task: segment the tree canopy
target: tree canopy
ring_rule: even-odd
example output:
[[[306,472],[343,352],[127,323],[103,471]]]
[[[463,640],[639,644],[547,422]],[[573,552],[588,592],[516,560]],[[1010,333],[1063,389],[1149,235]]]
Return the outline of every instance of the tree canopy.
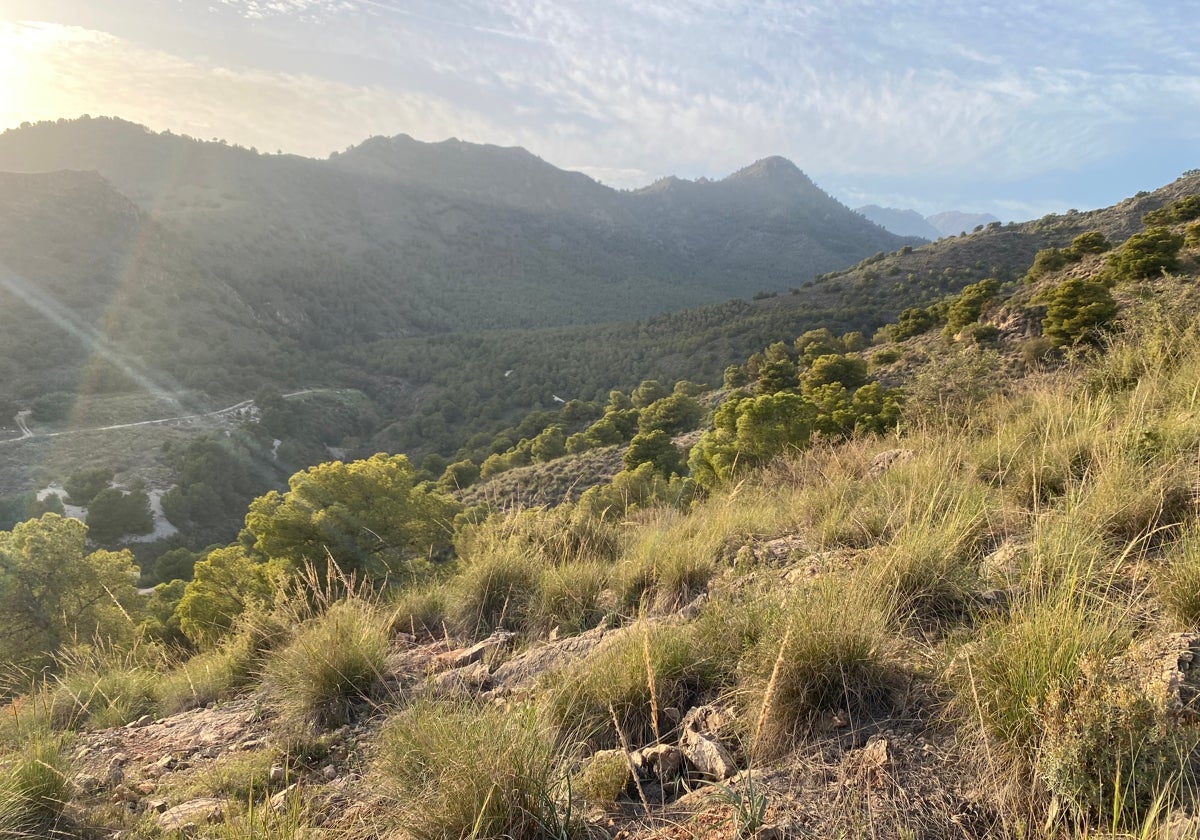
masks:
[[[415,471],[405,456],[380,454],[361,461],[323,463],[291,476],[287,493],[273,491],[252,501],[246,517],[245,541],[266,558],[282,560],[294,568],[310,563],[323,570],[331,557],[344,572],[363,574],[379,579],[389,575],[414,572],[421,560],[441,553],[450,547],[453,517],[461,508],[456,501],[432,488],[416,482]]]

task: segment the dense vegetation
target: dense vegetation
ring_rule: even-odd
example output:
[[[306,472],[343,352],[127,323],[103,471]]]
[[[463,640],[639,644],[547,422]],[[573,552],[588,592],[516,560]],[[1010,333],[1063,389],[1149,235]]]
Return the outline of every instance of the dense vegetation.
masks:
[[[0,607],[12,632],[0,637],[13,703],[0,719],[0,831],[32,833],[119,828],[155,837],[154,816],[108,805],[121,780],[74,792],[67,782],[90,730],[251,695],[270,708],[271,736],[240,747],[251,757],[200,777],[203,793],[238,791],[211,835],[289,837],[307,827],[365,837],[393,830],[410,837],[581,837],[654,819],[687,779],[722,782],[724,803],[686,798],[697,832],[728,816],[732,834],[746,837],[768,820],[822,836],[1124,837],[1192,837],[1199,742],[1190,662],[1200,649],[1197,572],[1200,333],[1200,243],[1188,245],[1184,219],[1152,239],[1176,270],[1145,273],[1124,259],[1147,239],[1048,268],[1030,284],[987,277],[924,309],[928,325],[899,340],[892,325],[869,347],[861,335],[812,330],[728,365],[720,394],[656,380],[563,410],[584,434],[606,419],[630,444],[623,471],[570,504],[520,510],[465,509],[444,491],[474,472],[461,464],[441,481],[425,480],[403,455],[324,464],[293,474],[287,489],[253,500],[238,538],[200,554],[192,581],[160,586],[147,601],[132,591],[132,555],[87,548],[84,525],[49,512],[0,535]],[[721,740],[737,779],[665,766],[671,747],[699,737]],[[352,818],[319,766],[362,773],[372,798]],[[537,418],[530,459],[566,452],[569,427]],[[712,406],[686,471],[671,436],[692,425]],[[542,663],[521,689],[483,696],[515,664]],[[288,808],[267,803],[292,772],[305,781]],[[157,789],[171,801],[196,794],[163,776]],[[695,730],[697,709],[725,723]],[[372,740],[365,757],[347,737]],[[88,494],[100,480],[73,482]]]

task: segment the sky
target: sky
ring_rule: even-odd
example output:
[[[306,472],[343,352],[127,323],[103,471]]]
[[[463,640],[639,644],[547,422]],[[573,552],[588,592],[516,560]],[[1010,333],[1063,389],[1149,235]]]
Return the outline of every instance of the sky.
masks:
[[[379,133],[523,146],[558,167],[578,170],[619,189],[640,187],[664,176],[719,178],[769,154],[790,158],[828,192],[851,207],[871,203],[932,213],[952,209],[992,213],[1006,221],[1108,205],[1200,166],[1200,0],[1053,2],[929,0],[814,0],[62,0],[0,0],[0,129],[49,118],[108,115],[203,138],[321,158]]]

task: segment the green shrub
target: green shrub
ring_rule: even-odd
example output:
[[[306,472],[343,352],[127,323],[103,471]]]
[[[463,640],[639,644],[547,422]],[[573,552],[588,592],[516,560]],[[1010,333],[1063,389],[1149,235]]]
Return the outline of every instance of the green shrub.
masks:
[[[1079,278],[1068,278],[1058,286],[1048,300],[1046,314],[1042,322],[1043,334],[1058,345],[1093,344],[1098,343],[1105,330],[1118,313],[1117,304],[1104,284]]]
[[[1194,726],[1186,727],[1129,679],[1113,675],[1104,661],[1091,660],[1084,664],[1080,678],[1073,686],[1056,688],[1047,699],[1041,720],[1045,731],[1036,771],[1050,793],[1060,798],[1080,821],[1110,820],[1120,825],[1139,825],[1176,789],[1192,782],[1190,760],[1200,740]]]
[[[418,703],[388,721],[380,737],[379,753],[373,775],[390,798],[389,807],[395,824],[404,836],[420,840],[475,837],[502,837],[514,840],[566,840],[587,835],[586,825],[571,809],[562,781],[561,762],[552,739],[542,728],[532,707],[501,709],[493,705],[448,706],[444,704]]]
[[[328,610],[297,631],[289,643],[270,657],[265,666],[265,681],[277,694],[285,719],[322,726],[346,722],[355,703],[373,698],[380,688],[389,647],[389,622],[376,605],[357,597],[351,596],[330,606]]]
[[[1178,255],[1185,238],[1165,227],[1151,227],[1141,233],[1132,235],[1109,259],[1109,266],[1118,279],[1140,279],[1158,276],[1165,272],[1175,271],[1179,264]]]

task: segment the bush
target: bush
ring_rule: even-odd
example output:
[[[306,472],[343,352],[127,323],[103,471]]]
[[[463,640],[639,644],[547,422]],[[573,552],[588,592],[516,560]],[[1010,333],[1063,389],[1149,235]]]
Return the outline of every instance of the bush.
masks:
[[[265,682],[277,692],[284,717],[292,721],[325,726],[342,723],[349,719],[354,705],[364,700],[372,699],[380,688],[389,646],[388,622],[376,605],[354,596],[336,603],[297,632],[289,644],[272,656],[266,663]]]
[[[383,729],[374,774],[391,800],[395,824],[406,837],[423,840],[465,837],[504,837],[513,840],[566,840],[587,835],[587,825],[572,810],[562,785],[561,763],[552,738],[542,728],[532,707],[504,709],[489,704],[452,706],[419,702],[390,720]]]
[[[604,750],[594,754],[586,760],[575,777],[574,788],[585,802],[595,806],[610,807],[628,786],[632,778],[629,762],[622,750]]]
[[[1164,227],[1154,227],[1132,236],[1109,258],[1109,266],[1118,279],[1140,279],[1158,276],[1163,273],[1175,270],[1179,264],[1178,254],[1184,242],[1184,237]]]
[[[1045,316],[1042,323],[1044,335],[1058,345],[1094,344],[1099,342],[1106,327],[1110,324],[1117,314],[1117,304],[1104,284],[1078,278],[1069,278],[1059,285],[1049,299]]]
[[[1141,687],[1111,673],[1105,662],[1093,659],[1084,664],[1079,680],[1073,686],[1055,689],[1047,699],[1042,723],[1045,730],[1037,772],[1050,793],[1060,798],[1080,821],[1104,820],[1134,826],[1142,823],[1175,788],[1190,781],[1190,759],[1200,740],[1193,728],[1181,727],[1162,705],[1149,697]]]

